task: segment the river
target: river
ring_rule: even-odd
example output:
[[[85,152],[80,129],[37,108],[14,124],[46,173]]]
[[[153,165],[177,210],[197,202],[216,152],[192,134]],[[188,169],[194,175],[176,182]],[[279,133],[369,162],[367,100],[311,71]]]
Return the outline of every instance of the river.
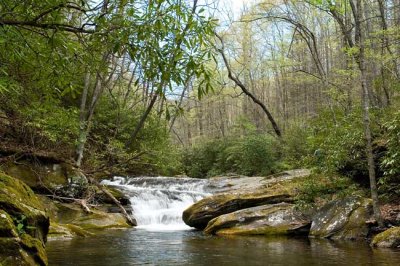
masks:
[[[138,227],[127,230],[109,230],[93,237],[83,238],[77,238],[70,240],[54,240],[47,242],[47,251],[50,265],[91,265],[95,266],[124,265],[353,265],[400,265],[400,250],[372,249],[365,243],[355,242],[334,242],[326,240],[316,240],[304,238],[275,238],[258,236],[246,237],[228,237],[206,236],[201,232],[191,229],[182,222],[181,215],[184,209],[203,197],[209,194],[206,181],[197,179],[158,177],[122,178],[118,177],[106,184],[120,187],[131,199],[133,211],[138,222]]]

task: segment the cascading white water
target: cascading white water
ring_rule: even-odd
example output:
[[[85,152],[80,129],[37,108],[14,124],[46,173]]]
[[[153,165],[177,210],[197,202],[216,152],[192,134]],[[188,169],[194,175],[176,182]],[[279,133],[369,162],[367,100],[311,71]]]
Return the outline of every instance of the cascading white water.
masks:
[[[142,228],[148,230],[186,230],[191,228],[182,222],[182,214],[185,209],[197,201],[208,195],[210,195],[203,190],[206,185],[206,180],[190,178],[160,177],[136,177],[132,178],[114,177],[113,181],[103,181],[102,184],[117,186],[126,194],[130,197],[134,217],[136,218],[138,224],[137,228]]]

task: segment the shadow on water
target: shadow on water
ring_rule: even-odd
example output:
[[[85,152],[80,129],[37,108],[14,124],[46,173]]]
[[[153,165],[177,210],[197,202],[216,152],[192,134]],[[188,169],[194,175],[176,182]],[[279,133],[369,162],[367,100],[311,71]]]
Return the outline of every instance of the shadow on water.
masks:
[[[50,265],[94,265],[98,266],[107,265],[355,265],[400,265],[400,251],[395,250],[371,249],[366,243],[350,242],[333,242],[326,240],[318,240],[303,238],[292,239],[286,238],[248,237],[225,237],[205,236],[199,231],[176,231],[160,232],[133,229],[121,231],[113,230],[94,237],[69,240],[54,240],[49,242],[47,248]]]

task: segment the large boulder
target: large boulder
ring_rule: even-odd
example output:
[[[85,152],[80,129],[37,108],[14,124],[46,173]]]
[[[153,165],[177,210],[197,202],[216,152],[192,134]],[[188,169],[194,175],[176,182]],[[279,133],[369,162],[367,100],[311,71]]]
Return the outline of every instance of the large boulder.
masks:
[[[183,212],[183,221],[188,225],[200,229],[204,229],[207,225],[209,221],[221,215],[226,214],[243,209],[264,205],[285,202],[290,203],[294,201],[300,179],[271,179],[265,178],[264,182],[258,182],[258,187],[251,186],[251,189],[236,189],[232,191],[216,194],[205,198],[192,205]],[[257,176],[255,179],[260,180]]]
[[[400,248],[400,227],[393,227],[391,228],[378,234],[374,237],[372,241],[371,246],[375,247],[390,248]]]
[[[301,234],[305,235],[308,234],[311,222],[300,213],[296,211],[293,204],[281,203],[280,204],[266,205],[244,209],[217,217],[210,221],[204,231],[206,234],[229,235],[278,235]]]
[[[371,220],[373,213],[371,200],[357,196],[353,196],[342,199],[335,200],[328,203],[319,210],[317,212],[312,219],[312,223],[310,231],[310,237],[336,239],[343,239],[350,240],[366,238],[370,229],[367,224],[367,220]]]
[[[36,192],[54,194],[67,197],[80,197],[84,192],[88,182],[85,176],[77,169],[70,164],[50,161],[33,161],[27,159],[17,162],[19,163],[9,162],[1,166],[1,170],[9,175],[19,179],[25,183]]]
[[[64,203],[53,201],[46,197],[42,196],[40,198],[46,208],[46,210],[51,219],[51,222],[48,237],[50,239],[55,239],[72,238],[78,236],[83,237],[92,235],[96,231],[106,229],[129,228],[132,227],[127,224],[125,217],[120,213],[110,213],[100,208],[94,207],[90,208],[90,213],[85,212],[79,205],[70,203]]]
[[[29,187],[18,179],[0,173],[0,265],[47,265],[47,257],[45,252],[44,245],[47,239],[47,235],[49,228],[49,219],[44,210],[44,208],[40,201]]]

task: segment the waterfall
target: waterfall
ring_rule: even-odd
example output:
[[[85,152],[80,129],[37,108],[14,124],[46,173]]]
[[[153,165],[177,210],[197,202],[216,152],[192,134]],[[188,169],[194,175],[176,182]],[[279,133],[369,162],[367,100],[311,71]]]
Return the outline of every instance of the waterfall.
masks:
[[[207,181],[205,180],[192,178],[160,177],[114,177],[112,181],[103,181],[102,184],[116,186],[129,196],[133,211],[133,214],[138,223],[137,228],[156,231],[163,230],[186,230],[191,228],[184,224],[181,217],[184,210],[191,205],[209,194],[204,191]]]

